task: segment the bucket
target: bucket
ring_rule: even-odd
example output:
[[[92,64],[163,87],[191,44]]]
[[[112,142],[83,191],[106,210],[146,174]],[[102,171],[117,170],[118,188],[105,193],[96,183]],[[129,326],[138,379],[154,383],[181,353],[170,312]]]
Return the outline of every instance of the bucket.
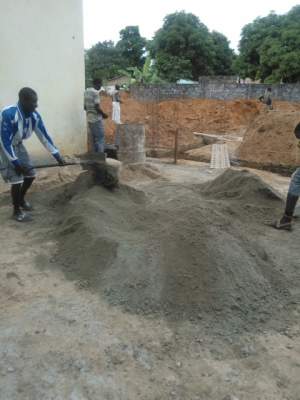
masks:
[[[145,163],[146,159],[145,146],[145,128],[143,124],[118,124],[116,132],[116,143],[119,147],[118,154],[118,159],[125,164],[136,163]]]

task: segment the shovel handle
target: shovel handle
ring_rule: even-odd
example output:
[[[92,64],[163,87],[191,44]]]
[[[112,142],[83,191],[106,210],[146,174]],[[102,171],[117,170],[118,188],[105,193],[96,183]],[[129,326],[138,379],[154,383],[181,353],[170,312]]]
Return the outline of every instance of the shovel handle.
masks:
[[[61,166],[58,164],[42,164],[33,166],[32,169],[40,169],[47,168],[62,167],[66,166],[81,165],[81,163],[79,162],[66,162],[65,164]]]
[[[65,164],[60,166],[59,164],[42,164],[33,166],[32,169],[55,168],[53,167],[75,166],[73,165],[88,166],[92,166],[96,164],[100,164],[105,163],[105,161],[89,160],[82,160],[80,161],[66,162]]]

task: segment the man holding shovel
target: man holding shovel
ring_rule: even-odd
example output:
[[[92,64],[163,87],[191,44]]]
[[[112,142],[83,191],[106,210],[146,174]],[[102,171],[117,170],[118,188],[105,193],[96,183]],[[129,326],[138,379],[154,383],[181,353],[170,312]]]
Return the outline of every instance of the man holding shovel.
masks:
[[[52,154],[60,166],[64,166],[65,162],[48,134],[41,117],[36,111],[38,104],[38,97],[35,91],[30,88],[22,88],[19,93],[19,101],[17,105],[11,106],[4,109],[0,114],[0,171],[2,176],[5,181],[11,184],[11,193],[14,210],[13,215],[14,219],[19,222],[24,222],[31,219],[25,211],[32,211],[32,206],[25,199],[25,195],[35,179],[35,171],[33,167],[27,151],[22,141],[29,139],[34,131],[36,135],[45,148]]]
[[[289,188],[286,203],[285,210],[284,214],[280,220],[276,222],[274,226],[276,229],[280,229],[291,230],[294,214],[296,207],[300,194],[300,168],[297,168],[292,177]],[[294,131],[296,138],[300,141],[300,124],[299,122]],[[300,142],[297,146],[300,147]]]

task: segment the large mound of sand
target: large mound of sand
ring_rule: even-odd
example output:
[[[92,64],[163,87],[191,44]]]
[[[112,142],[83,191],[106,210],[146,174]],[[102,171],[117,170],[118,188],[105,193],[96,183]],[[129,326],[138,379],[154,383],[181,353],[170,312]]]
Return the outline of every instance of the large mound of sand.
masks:
[[[213,182],[203,185],[179,185],[155,180],[147,192],[124,187],[114,193],[93,185],[82,177],[59,201],[63,202],[64,211],[58,234],[59,248],[56,260],[68,278],[75,281],[81,286],[95,291],[110,303],[123,307],[126,311],[146,315],[164,314],[173,320],[189,318],[195,321],[203,312],[213,316],[215,312],[222,313],[238,320],[253,324],[257,315],[256,310],[271,309],[283,294],[283,286],[274,268],[273,261],[260,243],[256,228],[263,218],[270,217],[281,204],[275,194],[258,178],[246,172],[227,171]],[[226,324],[226,318],[218,322]]]
[[[297,146],[298,142],[295,138],[293,131],[295,127],[300,120],[300,104],[291,105],[278,104],[274,111],[264,111],[250,124],[245,134],[244,139],[239,149],[238,154],[239,158],[249,163],[258,164],[266,166],[295,166],[300,164],[300,150]]]

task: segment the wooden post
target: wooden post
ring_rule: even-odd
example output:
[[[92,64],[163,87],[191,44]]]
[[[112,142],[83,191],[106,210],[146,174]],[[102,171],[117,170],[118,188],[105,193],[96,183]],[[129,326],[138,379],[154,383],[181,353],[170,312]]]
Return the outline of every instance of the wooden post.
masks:
[[[177,164],[178,152],[178,136],[179,132],[178,131],[178,126],[176,129],[175,136],[174,151],[174,164]]]
[[[179,137],[178,120],[178,106],[175,102],[174,107],[174,119],[176,122],[175,140],[174,141],[174,164],[177,164],[178,156],[178,141]]]

